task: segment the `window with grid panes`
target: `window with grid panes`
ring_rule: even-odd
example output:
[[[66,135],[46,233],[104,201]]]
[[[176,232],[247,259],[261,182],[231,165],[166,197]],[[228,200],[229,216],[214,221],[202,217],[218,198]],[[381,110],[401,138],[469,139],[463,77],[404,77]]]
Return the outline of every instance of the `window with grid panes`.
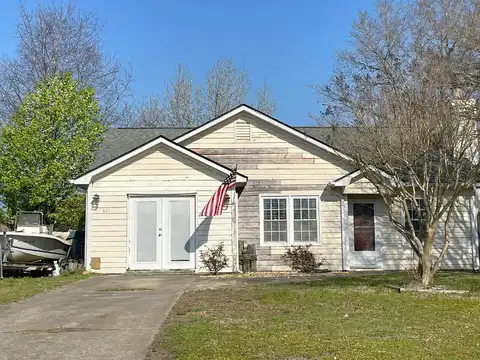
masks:
[[[263,219],[264,242],[287,242],[287,198],[265,198],[263,201],[263,212],[264,210]]]
[[[426,212],[425,203],[423,199],[416,199],[418,207],[411,201],[407,199],[407,210],[409,214],[412,225],[415,232],[416,236],[422,238],[426,236]],[[408,220],[405,216],[405,226],[408,230],[409,228]]]
[[[293,198],[293,215],[294,237],[294,242],[317,242],[318,238],[317,221],[317,201],[313,198]]]
[[[281,243],[290,244],[303,242],[304,243],[311,243],[318,242],[318,200],[314,197],[308,197],[291,196],[278,198],[270,197],[262,199],[263,205],[263,243]]]

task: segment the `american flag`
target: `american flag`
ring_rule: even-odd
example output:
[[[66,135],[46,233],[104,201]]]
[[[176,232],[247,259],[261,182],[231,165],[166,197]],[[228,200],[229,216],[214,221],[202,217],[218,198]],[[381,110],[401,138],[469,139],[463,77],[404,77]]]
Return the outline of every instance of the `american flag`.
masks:
[[[236,186],[236,172],[234,171],[228,175],[213,195],[205,206],[199,216],[216,216],[222,214],[224,204],[227,191],[232,188]]]

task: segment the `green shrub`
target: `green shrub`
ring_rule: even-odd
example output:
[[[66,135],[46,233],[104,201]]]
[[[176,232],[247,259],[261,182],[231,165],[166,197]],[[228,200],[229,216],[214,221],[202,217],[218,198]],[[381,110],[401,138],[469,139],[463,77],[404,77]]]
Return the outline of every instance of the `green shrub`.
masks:
[[[316,257],[310,249],[311,245],[310,244],[306,245],[292,245],[286,252],[283,256],[283,259],[288,263],[292,270],[297,271],[303,273],[311,273],[317,271],[325,262],[325,260],[323,257],[321,261],[317,261]]]
[[[200,252],[200,258],[205,268],[207,268],[211,274],[215,275],[223,269],[228,265],[228,261],[225,252],[223,242],[220,245],[212,247],[206,250]]]

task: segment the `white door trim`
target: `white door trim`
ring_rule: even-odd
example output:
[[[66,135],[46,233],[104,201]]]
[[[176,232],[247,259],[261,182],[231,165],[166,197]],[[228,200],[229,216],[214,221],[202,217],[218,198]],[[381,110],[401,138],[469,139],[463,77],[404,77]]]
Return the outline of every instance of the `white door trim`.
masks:
[[[128,214],[127,225],[127,252],[126,261],[127,269],[132,270],[152,270],[185,269],[196,270],[196,246],[197,241],[196,236],[197,220],[197,193],[155,193],[132,194],[127,194],[127,210]],[[191,210],[191,215],[192,236],[190,261],[188,266],[180,267],[171,267],[165,264],[163,249],[165,243],[162,238],[158,243],[157,250],[157,257],[158,261],[150,266],[136,266],[135,255],[135,209],[134,207],[135,201],[148,201],[154,199],[157,201],[157,225],[162,224],[162,229],[165,216],[164,198],[185,198],[187,197],[192,199]],[[158,219],[159,215],[163,218]],[[162,231],[162,237],[164,235]]]
[[[348,251],[348,256],[347,260],[349,269],[382,269],[383,266],[381,252],[381,232],[380,225],[378,221],[379,201],[378,199],[370,199],[366,198],[358,199],[350,199],[348,201],[348,228],[346,229],[348,241],[347,247]],[[373,203],[374,207],[375,251],[365,251],[360,254],[356,254],[354,247],[354,224],[353,205],[356,203]],[[371,259],[375,258],[375,264],[368,265],[365,263],[358,262],[361,254],[365,259],[369,258]]]

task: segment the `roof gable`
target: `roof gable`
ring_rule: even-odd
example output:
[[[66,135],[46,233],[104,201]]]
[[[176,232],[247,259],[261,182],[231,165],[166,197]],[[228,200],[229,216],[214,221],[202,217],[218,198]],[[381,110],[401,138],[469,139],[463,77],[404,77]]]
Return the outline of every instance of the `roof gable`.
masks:
[[[179,136],[173,140],[177,143],[181,143],[193,137],[201,134],[207,131],[241,113],[244,112],[252,116],[261,121],[263,121],[283,130],[287,133],[300,138],[309,143],[341,158],[350,161],[349,157],[340,151],[329,145],[327,143],[309,135],[306,130],[302,132],[300,129],[316,129],[314,128],[295,128],[288,125],[247,105],[242,104],[212,120],[196,128],[190,130]]]
[[[113,167],[123,163],[129,159],[157,146],[162,144],[171,148],[174,150],[194,159],[197,161],[226,174],[230,174],[233,170],[210,159],[199,154],[176,143],[162,135],[161,135],[148,142],[135,148],[128,152],[123,154],[108,162],[91,169],[71,182],[76,185],[88,185],[91,181],[93,177]],[[237,172],[237,183],[244,183],[247,181],[247,177]]]
[[[335,149],[340,143],[337,146],[337,139],[342,136],[343,131],[351,131],[351,128],[344,128],[340,129],[329,127],[303,126],[304,127],[291,127],[247,105],[240,105],[228,112],[214,119],[207,123],[196,128],[174,128],[170,127],[150,128],[111,128],[106,131],[103,142],[96,154],[95,159],[87,171],[92,171],[116,159],[161,136],[180,143],[184,138],[194,136],[192,131],[203,136],[204,132],[221,122],[219,119],[227,120],[236,114],[245,111],[253,115],[256,119],[268,119],[275,126],[284,128],[296,135],[316,144],[322,144],[321,148],[326,149],[330,149],[337,155],[342,152]]]
[[[171,140],[192,129],[190,128],[109,128],[105,133],[104,138],[100,147],[96,154],[95,159],[89,168],[89,171],[94,169],[115,159],[120,156],[129,152],[161,136]]]

